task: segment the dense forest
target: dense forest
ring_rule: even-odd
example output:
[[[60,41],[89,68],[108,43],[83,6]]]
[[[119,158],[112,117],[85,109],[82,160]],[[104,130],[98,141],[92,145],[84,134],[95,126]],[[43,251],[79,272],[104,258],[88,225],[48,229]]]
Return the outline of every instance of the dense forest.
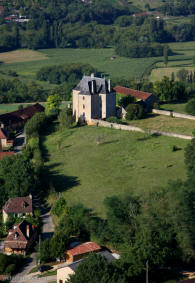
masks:
[[[193,16],[190,23],[186,24],[184,23],[177,25],[167,26],[162,19],[157,19],[153,16],[146,17],[142,16],[136,17],[133,14],[141,11],[132,5],[122,1],[120,5],[111,5],[111,1],[99,1],[95,0],[87,4],[79,0],[67,1],[69,0],[61,1],[62,0],[52,1],[45,0],[39,2],[18,0],[11,3],[5,0],[1,3],[4,7],[4,12],[0,18],[0,29],[1,33],[0,44],[0,51],[6,51],[18,48],[28,48],[32,49],[45,48],[100,48],[112,46],[116,46],[116,52],[124,56],[133,57],[142,57],[142,52],[144,47],[136,52],[124,52],[124,44],[129,48],[139,45],[143,46],[144,43],[166,43],[174,41],[186,41],[195,39],[195,22]],[[173,6],[171,1],[160,8],[166,14],[183,14],[192,13],[195,5],[191,0],[184,0],[181,5]],[[27,17],[29,21],[24,23],[14,22],[5,22],[5,16],[9,15],[14,11]],[[148,44],[148,49],[143,56],[161,56],[163,47],[158,45]],[[177,8],[183,5],[187,8],[179,12]],[[165,7],[174,10],[168,12]]]

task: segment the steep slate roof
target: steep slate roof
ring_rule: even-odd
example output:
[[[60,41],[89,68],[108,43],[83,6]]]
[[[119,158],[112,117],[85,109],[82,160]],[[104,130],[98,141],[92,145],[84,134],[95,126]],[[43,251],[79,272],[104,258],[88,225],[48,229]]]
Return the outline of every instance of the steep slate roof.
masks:
[[[0,152],[0,160],[2,160],[5,156],[9,156],[14,155],[14,152]]]
[[[7,213],[32,213],[33,209],[32,208],[32,197],[31,199],[28,195],[27,197],[21,197],[11,198],[7,201],[3,207],[3,210]]]
[[[34,226],[26,221],[27,220],[23,220],[22,222],[16,225],[17,224],[15,224],[13,229],[9,231],[9,233],[5,240],[4,245],[4,247],[14,248],[21,249],[25,249],[27,245],[29,240],[32,236],[34,233]],[[27,235],[27,225],[29,228],[29,238]],[[17,238],[15,238],[15,233],[17,236]]]
[[[76,90],[78,90],[82,92],[81,94],[86,94],[91,95],[91,89],[92,81],[95,81],[95,88],[97,93],[107,93],[108,91],[108,86],[107,81],[103,78],[94,77],[88,76],[83,76],[82,80],[79,82],[75,89]]]
[[[74,255],[72,256],[76,255],[83,254],[90,252],[98,251],[101,250],[101,247],[97,244],[94,242],[85,242],[85,243],[77,245],[77,246],[71,249],[67,250],[67,254]]]
[[[0,122],[7,126],[11,125],[9,124],[14,124],[22,122],[29,119],[35,114],[40,112],[44,112],[44,107],[38,103],[35,104],[31,106],[26,107],[26,108],[11,112],[0,115]]]
[[[132,89],[120,86],[115,86],[117,87],[114,87],[115,92],[118,93],[123,94],[128,96],[132,96],[136,98],[136,99],[140,99],[144,101],[148,99],[152,94],[152,93],[145,92]]]

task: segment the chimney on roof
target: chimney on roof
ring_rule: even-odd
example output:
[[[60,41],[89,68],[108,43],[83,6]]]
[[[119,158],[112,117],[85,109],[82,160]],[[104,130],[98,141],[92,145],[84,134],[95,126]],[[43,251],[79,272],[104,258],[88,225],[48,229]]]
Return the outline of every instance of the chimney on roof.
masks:
[[[4,128],[4,124],[2,122],[0,128]]]
[[[29,239],[30,235],[30,228],[28,224],[26,227],[26,235]]]
[[[30,192],[29,197],[31,200],[32,198],[32,194]]]
[[[91,83],[91,93],[94,94],[95,92],[95,80],[92,80]]]
[[[112,82],[110,78],[108,81],[108,91],[111,92],[112,92]]]
[[[94,73],[91,73],[91,78],[94,78]]]

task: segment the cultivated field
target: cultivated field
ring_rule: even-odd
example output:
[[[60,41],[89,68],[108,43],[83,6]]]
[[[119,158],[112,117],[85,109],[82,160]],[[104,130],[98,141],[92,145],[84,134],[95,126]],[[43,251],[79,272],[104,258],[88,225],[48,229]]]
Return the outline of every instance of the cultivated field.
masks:
[[[0,53],[0,62],[2,62],[6,64],[11,63],[33,61],[42,60],[47,59],[45,55],[39,52],[31,50],[17,50],[13,51]]]
[[[189,141],[161,136],[155,137],[144,134],[96,127],[88,127],[84,127],[61,131],[57,131],[45,137],[44,144],[48,159],[47,165],[53,174],[53,181],[56,191],[62,191],[68,203],[77,202],[81,202],[86,206],[93,209],[100,215],[105,216],[103,201],[108,196],[123,194],[127,192],[140,195],[147,192],[156,190],[158,186],[166,186],[169,179],[175,180],[179,178],[184,180],[186,176],[184,161],[184,149]],[[172,148],[174,145],[181,149],[172,153]],[[96,143],[100,140],[100,146]]]
[[[111,60],[110,57],[114,55],[114,49],[110,48],[104,49],[49,49],[39,50],[38,56],[42,53],[43,59],[38,60],[34,61],[24,62],[22,56],[23,50],[17,52],[21,52],[21,62],[5,64],[0,65],[0,71],[5,73],[9,70],[15,71],[19,74],[19,78],[24,79],[31,79],[35,80],[37,78],[35,76],[37,71],[43,66],[56,65],[66,63],[78,62],[83,63],[88,63],[97,68],[101,72],[114,78],[118,78],[122,77],[126,78],[133,77],[141,77],[146,68],[147,68],[157,60],[156,58],[143,58],[133,59],[116,56],[115,60]],[[10,51],[5,54],[9,55]]]

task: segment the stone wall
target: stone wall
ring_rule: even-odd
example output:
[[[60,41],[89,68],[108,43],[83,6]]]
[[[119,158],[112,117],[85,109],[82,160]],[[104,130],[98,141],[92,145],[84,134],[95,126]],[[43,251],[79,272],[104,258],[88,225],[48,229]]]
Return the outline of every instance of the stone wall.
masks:
[[[182,139],[190,140],[194,138],[193,136],[184,135],[168,132],[159,131],[155,130],[148,130],[150,129],[145,130],[141,129],[141,128],[128,125],[124,125],[113,123],[111,123],[101,120],[92,119],[90,125],[94,125],[99,126],[116,129],[124,130],[129,131],[133,131],[145,133],[157,135],[162,135],[167,136],[174,137]]]
[[[152,113],[163,115],[174,117],[187,119],[194,120],[195,120],[195,116],[185,114],[177,113],[172,111],[162,110],[154,109],[153,108]]]

